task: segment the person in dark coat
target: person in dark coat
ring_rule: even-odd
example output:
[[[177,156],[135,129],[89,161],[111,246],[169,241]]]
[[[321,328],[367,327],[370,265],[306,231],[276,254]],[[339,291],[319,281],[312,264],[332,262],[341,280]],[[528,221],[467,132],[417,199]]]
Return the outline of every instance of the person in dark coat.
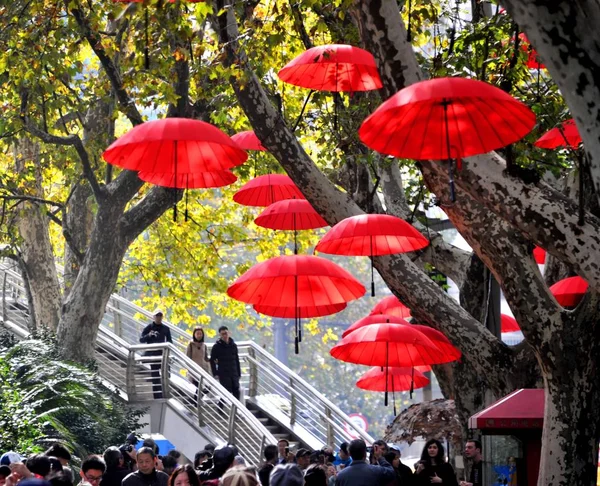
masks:
[[[383,457],[384,449],[379,447],[374,453],[373,459],[376,461],[377,465],[372,465],[367,462],[367,450],[365,442],[361,439],[357,439],[350,442],[348,449],[352,460],[351,464],[338,473],[335,483],[336,486],[385,486],[396,480],[396,474],[393,468]]]
[[[213,456],[213,466],[211,469],[204,471],[197,472],[200,484],[218,484],[220,479],[228,469],[232,467],[237,453],[237,449],[227,446],[216,450]]]
[[[258,475],[260,482],[262,486],[269,486],[269,478],[272,471],[277,464],[278,458],[278,449],[276,445],[270,444],[265,447],[264,452],[264,456],[265,462],[258,471]]]
[[[127,475],[122,482],[122,486],[167,486],[168,484],[169,477],[165,472],[156,470],[157,458],[152,448],[148,447],[143,447],[138,450],[137,459],[138,470]]]
[[[220,337],[212,348],[210,360],[213,376],[218,379],[222,386],[230,392],[238,401],[240,397],[239,381],[241,376],[241,370],[237,346],[234,341],[230,336],[227,326],[221,326],[218,330]]]
[[[156,309],[153,314],[154,318],[153,322],[146,326],[142,332],[140,342],[144,344],[154,344],[167,342],[172,343],[170,329],[162,323],[163,313],[161,309]],[[160,377],[160,372],[161,364],[157,361],[150,364],[153,391],[155,399],[160,399],[163,397]],[[154,350],[145,352],[145,356],[162,356],[162,350]]]
[[[122,452],[117,447],[113,446],[105,449],[103,456],[106,465],[106,469],[102,477],[102,486],[121,486],[123,479],[132,472],[124,464],[124,457]]]
[[[458,486],[456,475],[451,465],[446,461],[444,448],[440,441],[435,439],[431,439],[426,442],[422,452],[421,459],[418,464],[413,484],[417,486],[422,486],[436,484],[441,484],[444,486]]]

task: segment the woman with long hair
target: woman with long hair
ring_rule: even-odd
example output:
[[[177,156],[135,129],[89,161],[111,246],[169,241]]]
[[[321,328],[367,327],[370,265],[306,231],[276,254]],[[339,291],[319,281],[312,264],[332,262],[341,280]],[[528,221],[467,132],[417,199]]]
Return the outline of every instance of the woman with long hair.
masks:
[[[458,486],[458,484],[454,470],[450,464],[446,461],[444,448],[440,441],[436,439],[429,439],[426,443],[423,449],[420,460],[417,464],[416,477],[416,484],[419,486],[441,484],[445,486]]]
[[[200,327],[195,327],[193,332],[192,339],[187,346],[186,355],[202,368],[204,370],[210,373],[210,360],[208,356],[204,333],[203,329]]]
[[[186,464],[176,468],[169,478],[168,486],[200,486],[200,482],[198,476],[195,471],[192,465]]]

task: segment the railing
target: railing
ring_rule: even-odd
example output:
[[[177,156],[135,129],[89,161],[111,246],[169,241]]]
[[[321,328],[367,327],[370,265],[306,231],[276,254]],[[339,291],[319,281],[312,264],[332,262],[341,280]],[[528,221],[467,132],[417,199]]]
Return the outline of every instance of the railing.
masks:
[[[272,417],[300,435],[304,433],[312,436],[311,443],[337,445],[351,439],[349,432],[354,436],[362,438],[369,444],[373,442],[373,438],[353,423],[347,415],[299,376],[267,352],[253,342],[238,342],[242,371],[241,384],[247,397],[256,402],[263,410],[272,411]],[[142,330],[153,318],[150,312],[114,293],[107,304],[101,328],[112,332],[131,348],[136,348]],[[166,321],[162,321],[170,328],[173,341],[173,349],[183,354],[191,338],[190,334]],[[4,278],[8,283],[8,291],[16,285],[22,293],[22,281],[18,272],[0,267],[0,271],[4,271]]]
[[[275,437],[237,400],[210,375],[191,360],[175,345],[167,343],[148,345],[131,345],[103,325],[99,331],[96,343],[96,360],[100,376],[131,402],[150,402],[160,397],[168,400],[189,425],[196,428],[201,434],[217,438],[220,442],[234,443],[249,463],[260,464],[265,445],[277,443]],[[2,316],[5,326],[20,338],[27,337],[29,317],[22,280],[18,273],[5,264],[0,264],[3,285]]]

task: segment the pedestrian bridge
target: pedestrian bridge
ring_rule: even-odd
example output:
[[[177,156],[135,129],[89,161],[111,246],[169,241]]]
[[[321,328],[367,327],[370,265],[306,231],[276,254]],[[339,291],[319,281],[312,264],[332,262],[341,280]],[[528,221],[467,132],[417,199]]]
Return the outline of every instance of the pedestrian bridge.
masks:
[[[216,380],[187,357],[184,352],[192,335],[164,321],[171,330],[173,344],[140,345],[138,340],[142,330],[152,319],[151,313],[114,293],[108,302],[96,342],[96,357],[99,374],[107,385],[133,406],[148,408],[151,433],[161,433],[190,459],[208,442],[220,444],[234,443],[249,463],[259,464],[265,446],[285,437],[292,443],[316,450],[326,444],[339,446],[341,442],[351,440],[351,436],[362,437],[368,444],[374,440],[353,424],[347,415],[303,379],[254,342],[238,342],[242,371],[240,402],[227,392]],[[27,296],[18,266],[13,261],[3,260],[0,264],[0,275],[2,279],[2,322],[4,327],[21,339],[28,337],[29,314]],[[151,365],[160,365],[160,379],[152,378]],[[153,387],[162,389],[163,399],[155,399]],[[161,350],[160,356],[147,356],[146,351]],[[194,381],[199,383],[197,394]]]

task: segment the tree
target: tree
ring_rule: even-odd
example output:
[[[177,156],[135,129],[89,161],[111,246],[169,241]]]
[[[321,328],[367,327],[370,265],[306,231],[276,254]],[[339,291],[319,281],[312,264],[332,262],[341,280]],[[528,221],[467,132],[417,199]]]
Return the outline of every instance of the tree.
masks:
[[[171,204],[173,193],[153,187],[140,201],[137,196],[143,185],[134,173],[105,171],[103,184],[98,181],[97,156],[114,134],[114,117],[133,125],[144,121],[138,106],[168,114],[207,119],[239,129],[244,122],[240,107],[262,142],[330,225],[359,212],[388,212],[414,221],[417,227],[431,236],[431,247],[414,261],[408,256],[377,257],[374,264],[386,283],[422,320],[443,331],[465,354],[447,390],[458,398],[463,420],[483,404],[472,383],[481,382],[488,391],[486,401],[543,379],[547,395],[543,456],[554,460],[542,462],[540,485],[591,484],[595,481],[598,425],[593,409],[600,391],[596,369],[598,302],[598,147],[595,111],[595,23],[599,8],[589,0],[551,3],[505,1],[508,11],[539,51],[578,124],[586,146],[591,196],[584,226],[577,225],[577,203],[522,166],[530,156],[524,142],[497,154],[469,158],[456,175],[458,202],[449,206],[445,167],[434,161],[420,161],[418,175],[474,250],[474,255],[446,245],[440,235],[430,233],[418,207],[418,190],[401,177],[413,164],[391,161],[369,152],[357,142],[356,131],[361,120],[382,101],[376,94],[333,97],[317,94],[302,127],[310,136],[291,129],[302,105],[296,91],[280,89],[271,73],[315,40],[360,44],[374,54],[384,86],[380,94],[383,99],[424,77],[423,67],[435,75],[453,73],[451,65],[461,65],[452,50],[480,59],[472,72],[511,91],[528,84],[500,64],[508,59],[493,24],[511,25],[497,16],[473,27],[471,46],[461,34],[453,4],[415,1],[409,21],[418,44],[433,39],[435,57],[416,56],[395,0],[267,3],[216,0],[214,10],[204,2],[191,6],[150,1],[146,7],[152,19],[147,40],[140,5],[116,6],[104,1],[105,9],[74,1],[65,6],[51,2],[14,2],[2,11],[7,28],[2,36],[3,96],[8,115],[4,131],[20,140],[23,129],[41,141],[55,163],[76,156],[86,183],[77,186],[77,177],[64,178],[74,195],[81,185],[81,197],[65,197],[60,204],[72,216],[89,213],[94,222],[90,233],[88,218],[59,219],[75,262],[72,284],[60,312],[58,327],[62,351],[82,360],[92,355],[92,345],[106,302],[115,285],[119,267],[130,244]],[[579,274],[590,283],[590,290],[576,310],[563,310],[555,301],[530,254],[533,243],[542,246],[568,271]],[[499,282],[527,341],[513,348],[505,345],[482,325],[486,270]],[[433,267],[463,287],[462,307],[445,294],[424,270]],[[455,17],[447,33],[430,36],[447,13]],[[151,69],[145,70],[139,53],[148,42]],[[44,204],[45,197],[28,194],[27,204]],[[338,116],[342,132],[329,127]],[[222,85],[225,78],[229,80],[235,96]],[[519,57],[516,47],[507,66]],[[24,72],[5,68],[22,64]],[[34,150],[27,157],[36,165]],[[494,46],[497,63],[488,49]],[[65,153],[51,146],[68,147]],[[238,305],[235,316],[244,314]]]

